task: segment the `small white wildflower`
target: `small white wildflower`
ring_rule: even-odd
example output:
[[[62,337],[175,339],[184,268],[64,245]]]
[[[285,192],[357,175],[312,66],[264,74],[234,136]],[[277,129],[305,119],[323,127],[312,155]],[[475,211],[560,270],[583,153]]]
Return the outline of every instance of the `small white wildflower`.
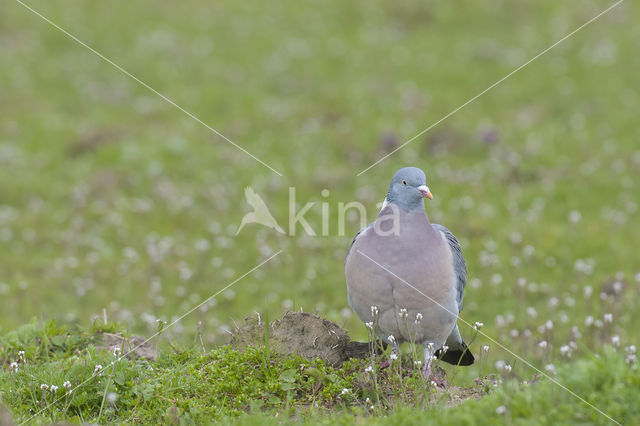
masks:
[[[475,330],[479,330],[483,327],[483,323],[481,322],[477,322],[477,320],[474,324],[474,328]]]
[[[370,404],[371,402],[370,398],[368,396],[365,401],[365,403]]]
[[[371,308],[371,313],[373,317],[376,317],[378,315],[379,311],[378,307],[372,305]]]
[[[419,313],[417,313],[416,316],[415,322],[416,324],[420,323],[420,322],[423,318],[423,314]]]
[[[63,387],[67,389],[70,389],[72,386],[70,382],[70,380],[69,382],[68,380],[63,383]]]
[[[373,372],[373,368],[372,366],[368,366],[365,368],[365,372],[369,373]]]
[[[443,354],[443,355],[448,351],[449,347],[447,345],[443,345],[441,349],[441,354]]]
[[[602,328],[603,326],[603,322],[600,320],[598,319],[594,321],[594,326],[597,328]]]
[[[49,388],[50,387],[46,384],[41,384],[40,386],[41,390],[48,390]]]
[[[422,365],[422,361],[418,360],[415,360],[414,363],[415,366],[420,367]]]
[[[437,360],[437,356],[433,355],[430,357],[431,361],[433,361]]]
[[[408,317],[408,313],[406,308],[401,308],[399,311],[399,315],[402,319],[406,319]]]
[[[390,343],[390,344],[394,345],[396,344],[396,340],[394,336],[393,335],[389,335],[387,339]]]
[[[374,326],[373,322],[366,322],[365,324],[367,328],[371,329],[372,331],[373,329],[373,324]]]
[[[17,372],[18,370],[18,363],[14,361],[15,362],[11,362],[10,367],[11,372]]]
[[[551,320],[547,320],[545,324],[546,329],[548,330],[552,330],[554,325],[553,326],[553,322]]]
[[[116,401],[118,397],[118,396],[116,393],[112,392],[108,392],[106,396],[106,399],[109,404],[114,404]]]
[[[571,330],[572,334],[575,339],[579,339],[583,336],[582,335],[578,327],[577,326],[573,326]]]
[[[519,331],[516,329],[512,329],[510,332],[511,337],[515,338],[519,336]]]
[[[613,319],[613,317],[612,313],[605,313],[603,319],[604,319],[604,323],[612,323]]]
[[[100,371],[101,369],[102,371],[103,366],[99,364],[96,364],[94,370],[94,374]]]
[[[341,395],[345,395],[349,393],[349,389],[345,388],[343,388],[341,392]]]
[[[544,341],[544,340],[540,342],[539,341],[538,346],[542,349],[546,349],[548,345],[547,341]]]
[[[436,382],[432,380],[431,382],[430,380],[430,385],[435,388],[436,386],[437,388],[437,384]]]
[[[631,365],[635,363],[636,359],[636,355],[634,354],[628,354],[625,359],[625,362],[629,365]]]
[[[392,352],[390,355],[390,360],[393,361],[397,360],[398,358],[397,354],[396,354]]]
[[[592,326],[594,322],[594,320],[593,316],[590,316],[590,315],[585,318],[585,326]]]
[[[512,368],[510,364],[506,364],[504,367],[504,371],[508,372],[508,373],[512,371]]]
[[[118,357],[117,356],[121,353],[121,348],[116,346],[117,347],[114,347],[112,351],[114,356]]]
[[[527,308],[527,313],[530,317],[534,319],[537,318],[538,315],[536,309],[532,307],[531,306]]]
[[[484,352],[488,352],[490,348],[490,346],[488,345],[484,345],[482,349],[483,349]]]
[[[616,347],[619,347],[620,345],[620,339],[619,335],[613,335],[611,339],[612,345]]]
[[[20,350],[18,353],[18,356],[20,360],[24,362],[25,358],[25,354],[24,350]]]
[[[577,350],[578,348],[578,346],[575,341],[571,341],[570,340],[569,345],[572,350]]]
[[[545,366],[545,370],[549,372],[551,374],[555,375],[556,372],[554,364],[548,364]]]
[[[560,351],[561,355],[568,357],[572,356],[571,355],[571,350],[570,346],[566,345],[564,345],[560,347]]]
[[[374,405],[372,405],[368,408],[371,410],[374,410],[375,409]]]
[[[501,405],[502,406],[498,406],[495,411],[497,413],[495,414],[501,415],[505,413],[507,409],[506,408],[505,406]]]
[[[55,385],[51,385],[50,388],[50,392],[54,393],[55,394],[59,388],[59,387]]]
[[[584,298],[587,299],[591,297],[592,293],[593,290],[591,286],[585,286],[583,291],[584,293]]]
[[[630,345],[625,348],[625,352],[628,354],[635,354],[636,352],[636,346],[634,345]]]
[[[505,368],[506,364],[505,361],[501,360],[497,360],[494,365],[496,369],[496,370],[501,371]]]

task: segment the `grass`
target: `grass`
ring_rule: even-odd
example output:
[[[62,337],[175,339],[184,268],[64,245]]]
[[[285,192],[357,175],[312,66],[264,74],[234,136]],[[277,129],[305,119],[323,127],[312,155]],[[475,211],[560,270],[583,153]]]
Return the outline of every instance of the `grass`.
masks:
[[[640,288],[637,256],[640,155],[637,140],[638,89],[638,6],[628,0],[366,173],[354,175],[610,5],[606,1],[570,2],[337,2],[207,2],[108,4],[33,1],[30,5],[284,174],[281,178],[130,79],[16,3],[7,2],[0,17],[0,281],[0,334],[7,335],[37,317],[37,323],[85,327],[104,317],[132,333],[150,335],[157,331],[157,319],[170,323],[280,249],[284,252],[163,332],[163,338],[180,347],[201,338],[206,354],[219,351],[234,323],[257,311],[277,317],[288,309],[314,311],[348,329],[355,339],[365,340],[368,332],[347,306],[342,260],[360,221],[348,216],[345,235],[338,233],[337,205],[356,200],[365,204],[371,222],[393,171],[408,164],[423,167],[435,199],[426,206],[431,219],[450,228],[462,243],[469,270],[463,318],[484,323],[483,331],[543,370],[552,363],[561,382],[574,383],[586,398],[636,399],[638,390],[609,386],[614,394],[603,396],[580,365],[597,366],[613,336],[620,340],[619,349],[638,342],[636,299]],[[248,210],[242,190],[251,184],[286,229],[289,187],[294,185],[299,206],[316,201],[306,218],[320,234],[323,201],[329,204],[329,236],[283,235],[253,224],[234,235],[242,217]],[[529,380],[533,371],[479,335],[470,347],[482,359],[472,368],[446,370],[452,383],[465,388],[484,375],[504,373],[502,365],[510,364],[514,380]],[[566,413],[581,405],[546,381],[521,392],[539,403],[537,414],[578,422]],[[523,415],[500,388],[481,401],[465,403],[450,413],[483,412],[490,418],[497,403],[504,404],[514,420]],[[97,420],[95,387],[91,396],[86,417]],[[333,421],[332,413],[314,413],[310,421]],[[542,404],[543,395],[558,402],[555,411]],[[474,330],[461,326],[464,337],[471,338]],[[613,410],[633,421],[634,413]],[[71,352],[57,362],[73,362]],[[409,415],[398,407],[399,420]],[[105,399],[102,416],[111,408]]]
[[[0,359],[5,364],[13,358],[18,365],[0,373],[3,401],[12,408],[17,422],[29,421],[54,422],[63,420],[87,423],[192,423],[259,421],[268,424],[277,418],[277,422],[351,422],[364,416],[394,423],[493,424],[497,421],[534,422],[541,424],[572,422],[606,424],[606,419],[586,405],[578,402],[568,393],[558,391],[556,385],[548,381],[521,382],[508,375],[499,380],[492,379],[478,380],[472,388],[425,389],[425,383],[418,371],[396,362],[388,369],[367,373],[364,368],[371,361],[354,359],[336,368],[319,359],[307,360],[294,355],[286,356],[271,352],[268,347],[248,349],[242,352],[225,345],[203,354],[197,346],[163,350],[156,361],[121,357],[118,353],[97,350],[96,345],[101,333],[122,331],[117,324],[95,325],[89,329],[48,324],[29,324],[0,338]],[[608,345],[596,356],[592,355],[559,369],[556,379],[574,391],[583,394],[592,405],[605,408],[608,414],[625,423],[636,423],[640,418],[638,394],[628,390],[636,388],[640,380],[640,369],[636,363],[628,363],[625,352]]]

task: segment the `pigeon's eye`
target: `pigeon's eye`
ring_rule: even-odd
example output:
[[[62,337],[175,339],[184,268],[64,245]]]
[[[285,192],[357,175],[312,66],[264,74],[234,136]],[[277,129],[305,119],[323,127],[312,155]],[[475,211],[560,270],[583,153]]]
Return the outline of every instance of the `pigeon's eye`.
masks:
[[[408,185],[407,184],[406,180],[402,180],[402,185],[404,186]]]

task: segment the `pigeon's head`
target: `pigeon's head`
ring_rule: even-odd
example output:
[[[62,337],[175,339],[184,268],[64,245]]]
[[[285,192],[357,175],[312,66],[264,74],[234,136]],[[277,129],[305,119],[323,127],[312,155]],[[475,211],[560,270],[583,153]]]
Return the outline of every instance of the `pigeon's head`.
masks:
[[[386,201],[406,210],[411,210],[419,208],[424,208],[423,199],[427,197],[430,201],[433,197],[429,189],[426,185],[426,177],[424,172],[418,168],[414,167],[405,167],[396,172],[391,181],[387,194]]]

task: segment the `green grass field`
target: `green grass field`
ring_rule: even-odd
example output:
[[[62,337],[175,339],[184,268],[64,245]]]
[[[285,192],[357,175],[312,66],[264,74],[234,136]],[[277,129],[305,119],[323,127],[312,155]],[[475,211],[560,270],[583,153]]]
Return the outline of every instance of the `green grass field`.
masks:
[[[423,168],[435,198],[426,207],[431,220],[449,227],[460,240],[469,267],[463,320],[484,323],[482,331],[539,369],[546,372],[621,423],[640,422],[638,364],[625,362],[625,347],[639,344],[637,298],[640,292],[639,221],[640,140],[638,134],[640,47],[639,7],[627,0],[362,175],[357,174],[610,6],[614,1],[556,2],[283,1],[279,2],[51,2],[32,0],[27,4],[282,174],[270,170],[13,0],[3,1],[0,18],[0,337],[0,397],[20,422],[29,419],[32,400],[11,396],[32,393],[67,370],[74,385],[92,373],[73,365],[106,356],[71,345],[55,351],[44,343],[61,327],[80,340],[106,318],[112,328],[150,337],[160,320],[172,322],[282,249],[281,253],[161,333],[159,366],[143,378],[146,367],[128,361],[119,392],[133,396],[132,384],[147,385],[142,414],[123,401],[105,407],[105,386],[92,383],[78,411],[48,410],[37,421],[171,422],[165,415],[178,396],[157,386],[223,354],[229,331],[255,311],[275,319],[290,310],[314,311],[346,328],[354,339],[366,340],[366,329],[348,307],[342,262],[360,220],[348,214],[344,234],[340,234],[338,204],[359,201],[367,208],[367,221],[373,221],[394,171],[409,164]],[[217,396],[218,387],[192,388],[199,411],[178,410],[176,416],[188,423],[222,419],[252,423],[303,419],[313,422],[432,419],[444,416],[452,422],[605,423],[609,420],[545,378],[538,384],[522,387],[516,383],[532,380],[535,371],[482,335],[460,324],[480,362],[468,368],[445,367],[452,385],[471,388],[475,378],[496,374],[504,380],[489,396],[445,410],[442,405],[384,404],[368,411],[363,390],[340,405],[328,394],[323,410],[296,411],[296,402],[307,404],[304,385],[285,374],[283,384],[296,383],[296,397],[283,390],[278,405],[256,392],[235,406]],[[243,215],[250,211],[243,194],[251,185],[287,229],[290,186],[295,188],[298,208],[315,201],[306,218],[319,235],[310,237],[298,226],[294,237],[251,223],[235,236]],[[30,351],[31,363],[13,374],[10,366],[20,350]],[[362,372],[338,372],[333,392]],[[34,320],[30,336],[16,340],[14,331]],[[323,202],[327,205],[328,231],[322,236]],[[299,361],[284,358],[282,372]]]

